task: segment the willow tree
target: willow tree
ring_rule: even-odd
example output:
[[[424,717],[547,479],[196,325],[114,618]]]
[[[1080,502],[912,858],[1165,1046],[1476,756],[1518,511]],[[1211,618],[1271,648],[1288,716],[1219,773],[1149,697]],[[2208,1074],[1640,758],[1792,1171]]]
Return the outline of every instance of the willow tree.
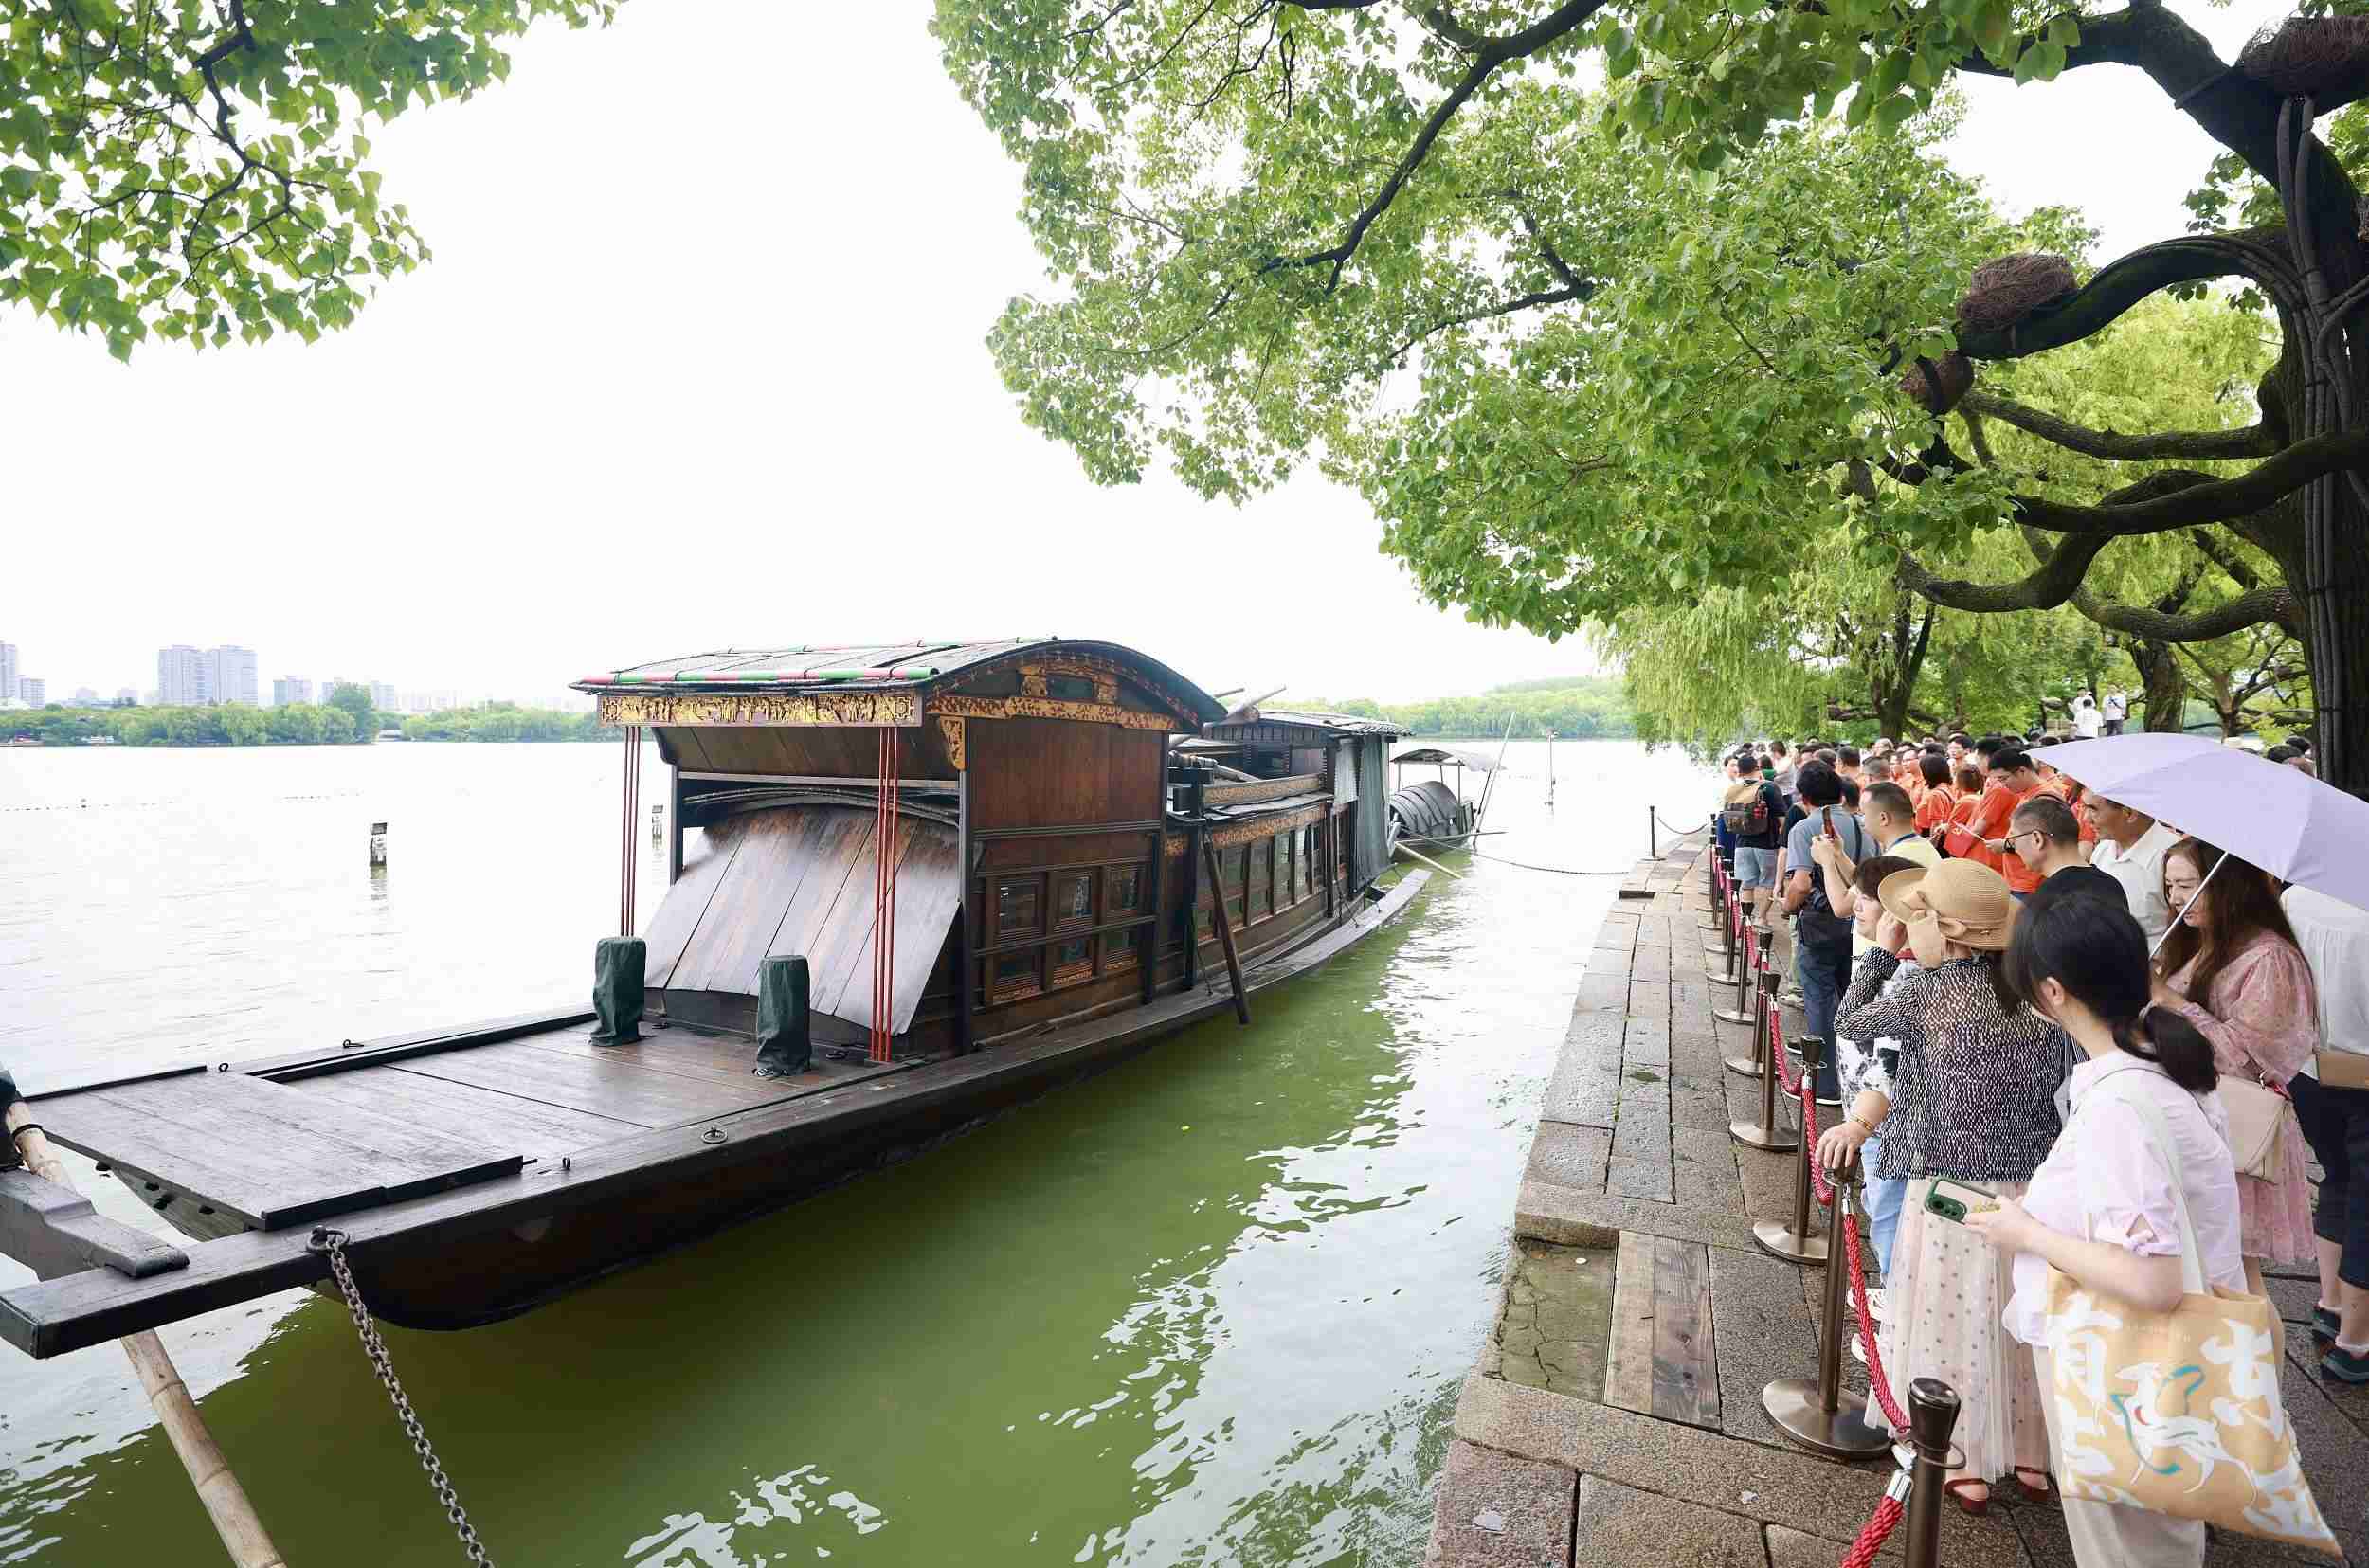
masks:
[[[936,27],[958,85],[1026,171],[1023,207],[1056,287],[1009,307],[990,341],[1025,414],[1107,481],[1134,479],[1158,454],[1211,496],[1270,486],[1313,453],[1367,494],[1421,586],[1480,618],[1555,632],[1737,584],[1810,541],[1913,566],[2002,525],[2037,530],[2046,558],[2007,582],[1926,581],[1917,591],[1981,612],[2068,604],[2115,542],[2198,528],[2251,544],[2275,569],[2251,603],[2149,622],[2159,642],[2223,637],[2291,604],[2305,630],[2328,778],[2369,787],[2369,362],[2356,364],[2369,269],[2351,170],[2312,131],[2364,86],[2359,22],[2301,22],[2233,63],[2161,0],[2099,12],[2017,0],[1822,0],[1817,7],[1731,7],[1714,0],[939,0]],[[2113,63],[2137,68],[2228,153],[2198,210],[2218,228],[2152,244],[2080,277],[2038,265],[1974,288],[1976,264],[2014,251],[2078,255],[2060,236],[2004,236],[1943,172],[1868,143],[1911,132],[1958,72],[2043,81]],[[1982,370],[2011,390],[2017,363],[2089,338],[2152,296],[2231,279],[2261,295],[2282,340],[2245,432],[2105,431],[2060,419],[2047,438],[2107,460],[2173,461],[2087,504],[2036,496],[1959,450],[1932,417]],[[2114,179],[2131,126],[2064,153]],[[1399,366],[1420,368],[1412,394],[1388,385]],[[2228,478],[2192,465],[2202,458],[2244,463]],[[1592,53],[1611,84],[1587,86]]]
[[[308,339],[348,323],[381,280],[409,270],[429,254],[403,202],[385,200],[366,131],[417,105],[467,95],[508,76],[507,45],[538,17],[582,26],[613,15],[613,0],[30,0],[0,9],[0,302],[22,303],[63,329],[98,333],[119,358],[151,335],[208,345],[294,332]]]

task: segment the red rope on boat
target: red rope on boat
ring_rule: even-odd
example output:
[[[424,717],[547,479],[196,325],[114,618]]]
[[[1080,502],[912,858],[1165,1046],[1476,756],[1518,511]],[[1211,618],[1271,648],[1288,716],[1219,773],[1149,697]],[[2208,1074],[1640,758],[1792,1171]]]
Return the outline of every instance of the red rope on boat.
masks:
[[[1904,1515],[1905,1505],[1899,1499],[1889,1494],[1883,1498],[1851,1547],[1841,1559],[1840,1568],[1868,1568]]]

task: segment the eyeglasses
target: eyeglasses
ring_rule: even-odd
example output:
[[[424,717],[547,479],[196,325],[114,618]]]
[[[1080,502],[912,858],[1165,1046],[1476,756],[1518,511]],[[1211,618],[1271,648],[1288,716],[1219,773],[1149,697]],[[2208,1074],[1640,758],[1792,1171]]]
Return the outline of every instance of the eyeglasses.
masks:
[[[2012,847],[2017,839],[2027,837],[2044,840],[2047,835],[2041,830],[2022,830],[2003,835],[2002,842]]]

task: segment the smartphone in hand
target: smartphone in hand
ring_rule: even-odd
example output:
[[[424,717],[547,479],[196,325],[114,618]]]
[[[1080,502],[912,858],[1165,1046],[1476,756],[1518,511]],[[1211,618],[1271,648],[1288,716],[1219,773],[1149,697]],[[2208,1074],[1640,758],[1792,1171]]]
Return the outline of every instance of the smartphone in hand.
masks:
[[[1962,1225],[1967,1214],[1996,1211],[1998,1203],[1994,1196],[1972,1186],[1942,1178],[1934,1182],[1925,1200],[1925,1211],[1929,1214]]]

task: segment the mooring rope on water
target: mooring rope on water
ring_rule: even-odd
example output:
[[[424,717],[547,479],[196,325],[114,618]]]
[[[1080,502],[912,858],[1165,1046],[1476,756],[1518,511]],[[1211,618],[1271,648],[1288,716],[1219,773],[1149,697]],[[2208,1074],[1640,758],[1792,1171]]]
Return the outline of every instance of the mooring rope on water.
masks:
[[[324,1253],[373,1367],[449,1521],[456,1529],[469,1561],[478,1568],[493,1568],[492,1559],[470,1523],[392,1367],[389,1352],[360,1294],[344,1253],[347,1234],[323,1226],[315,1230],[309,1243],[311,1250]]]

